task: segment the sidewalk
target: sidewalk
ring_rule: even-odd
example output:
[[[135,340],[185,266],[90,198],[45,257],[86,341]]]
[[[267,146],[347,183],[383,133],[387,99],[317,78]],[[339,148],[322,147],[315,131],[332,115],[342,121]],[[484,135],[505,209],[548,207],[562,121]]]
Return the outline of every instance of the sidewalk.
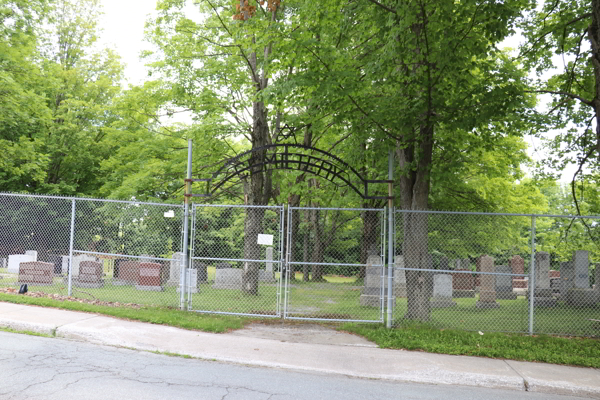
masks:
[[[78,340],[98,344],[180,354],[204,359],[258,366],[320,372],[367,378],[419,383],[476,386],[600,398],[600,370],[547,364],[490,359],[464,356],[453,356],[407,351],[380,349],[360,338],[333,331],[329,332],[324,328],[312,328],[308,325],[302,329],[310,330],[306,335],[294,334],[289,326],[271,326],[267,329],[249,327],[243,330],[224,334],[214,334],[180,329],[166,326],[127,321],[100,315],[0,302],[0,327],[51,334],[62,338]],[[311,340],[294,340],[305,336]]]

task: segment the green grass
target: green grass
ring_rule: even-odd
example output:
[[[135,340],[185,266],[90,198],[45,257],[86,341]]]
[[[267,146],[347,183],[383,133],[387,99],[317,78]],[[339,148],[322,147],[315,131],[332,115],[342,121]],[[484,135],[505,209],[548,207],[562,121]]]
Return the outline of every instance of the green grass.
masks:
[[[68,301],[62,301],[46,298],[40,298],[0,293],[0,301],[13,303],[57,308],[69,310],[96,313],[132,320],[156,324],[167,325],[186,329],[203,331],[215,333],[220,333],[241,328],[250,321],[246,318],[225,315],[221,316],[194,313],[171,308],[149,306],[138,309],[123,307],[116,307],[104,306]]]
[[[388,329],[380,325],[352,324],[348,323],[340,327],[341,330],[358,334],[374,342],[382,348],[416,350],[442,354],[476,356],[569,365],[587,367],[600,368],[600,343],[598,339],[553,337],[544,335],[538,336],[528,336],[516,334],[498,333],[486,333],[470,332],[448,329],[437,329],[428,325],[410,323],[398,328]]]
[[[55,337],[55,335],[42,333],[26,330],[15,330],[10,328],[6,328],[0,327],[0,331],[12,333],[26,334],[27,335],[34,336],[47,337],[51,338]]]

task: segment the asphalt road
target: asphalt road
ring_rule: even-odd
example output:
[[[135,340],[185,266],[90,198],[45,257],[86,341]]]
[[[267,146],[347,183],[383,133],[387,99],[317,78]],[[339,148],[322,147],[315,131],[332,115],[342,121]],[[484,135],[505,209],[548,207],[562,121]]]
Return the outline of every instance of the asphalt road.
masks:
[[[186,399],[227,400],[342,399],[346,400],[363,399],[482,399],[491,400],[538,399],[555,400],[578,399],[573,397],[469,387],[411,384],[264,368],[177,357],[66,340],[0,332],[0,399],[12,400],[57,399],[62,400],[79,399]]]

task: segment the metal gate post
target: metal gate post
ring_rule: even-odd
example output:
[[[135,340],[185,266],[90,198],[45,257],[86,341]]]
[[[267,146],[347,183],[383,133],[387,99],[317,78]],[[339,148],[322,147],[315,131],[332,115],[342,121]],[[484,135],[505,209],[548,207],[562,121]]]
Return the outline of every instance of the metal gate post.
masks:
[[[72,199],[72,213],[71,217],[70,240],[69,258],[68,279],[68,296],[72,296],[72,273],[73,257],[74,239],[75,217],[76,206],[75,199]]]
[[[180,279],[180,309],[184,311],[185,305],[186,273],[189,257],[188,253],[189,225],[189,195],[191,191],[192,161],[192,139],[188,139],[188,153],[187,176],[185,183],[184,210],[184,225],[183,252],[183,259],[181,264]]]
[[[287,237],[286,256],[286,261],[284,266],[282,266],[282,274],[285,269],[284,293],[284,299],[283,316],[284,320],[287,316],[288,299],[289,283],[289,273],[290,275],[289,263],[291,260],[291,238],[292,232],[290,228],[291,224],[292,210],[288,203],[288,210]]]
[[[393,189],[393,151],[390,149],[388,157],[388,181],[389,179],[388,188],[388,289],[387,293],[388,297],[387,302],[387,315],[386,328],[392,328],[393,309],[393,273],[394,264],[393,243],[394,239],[393,234]]]
[[[531,232],[531,265],[530,269],[529,290],[528,289],[529,295],[529,334],[532,335],[534,327],[534,315],[535,293],[535,250],[536,244],[535,240],[536,230],[536,217],[532,215]]]

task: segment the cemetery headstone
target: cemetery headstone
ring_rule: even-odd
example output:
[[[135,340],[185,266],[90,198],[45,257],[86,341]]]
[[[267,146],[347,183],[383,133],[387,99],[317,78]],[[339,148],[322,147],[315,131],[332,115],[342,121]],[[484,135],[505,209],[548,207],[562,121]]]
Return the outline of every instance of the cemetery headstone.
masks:
[[[367,266],[365,270],[364,286],[359,300],[360,306],[380,307],[382,296],[381,292],[383,287],[383,294],[384,302],[387,303],[387,280],[385,276],[385,268],[382,264],[382,260],[380,256],[373,252],[367,257]]]
[[[79,275],[73,279],[74,285],[78,287],[91,288],[101,288],[104,286],[103,273],[103,263],[94,261],[82,261],[79,265]]]
[[[73,258],[73,267],[71,272],[74,277],[78,276],[80,272],[80,263],[84,261],[97,261],[96,257],[85,254],[80,254],[78,255],[74,255]]]
[[[578,250],[573,252],[572,262],[574,266],[574,272],[573,287],[567,290],[565,297],[567,304],[574,307],[591,307],[595,305],[598,300],[597,294],[589,285],[589,255],[587,250]]]
[[[62,256],[61,259],[61,273],[63,274],[67,274],[69,273],[70,257],[68,256]]]
[[[517,294],[513,292],[512,279],[512,275],[497,275],[496,278],[496,299],[517,300]],[[496,272],[504,274],[511,274],[512,270],[511,266],[506,265],[496,266]]]
[[[181,268],[183,264],[183,260],[184,256],[182,252],[177,252],[173,254],[172,259],[170,265],[169,279],[166,285],[173,286],[179,286],[181,278]]]
[[[452,284],[453,292],[452,296],[455,298],[475,298],[475,277],[470,273],[463,273],[462,271],[470,271],[469,269],[462,269],[462,267],[455,269],[461,273],[452,273]]]
[[[556,305],[556,300],[552,295],[552,290],[550,286],[549,269],[550,271],[550,258],[548,252],[537,252],[535,255],[535,289],[528,292],[528,296],[530,296],[532,291],[534,292],[534,305],[540,307],[552,307]]]
[[[578,250],[573,253],[573,259],[575,271],[575,277],[574,284],[575,288],[584,289],[589,289],[589,262],[588,251],[584,250]]]
[[[15,255],[9,255],[8,257],[8,261],[7,272],[12,273],[19,273],[20,264],[24,262],[34,262],[36,261],[32,255],[21,254],[17,254]]]
[[[135,288],[139,290],[152,291],[163,291],[163,287],[161,285],[161,264],[154,262],[139,262],[139,275],[138,282]]]
[[[402,268],[404,268],[404,257],[401,255],[396,255],[395,260],[393,275],[393,293],[396,298],[407,298],[406,285],[406,271]]]
[[[510,260],[510,265],[512,269],[512,273],[522,275],[524,274],[524,267],[525,263],[523,258],[518,255],[514,255]],[[517,276],[512,278],[513,284],[513,289],[527,289],[527,281],[526,277],[521,276]]]
[[[215,269],[227,269],[232,268],[232,265],[228,263],[224,262],[220,262],[222,263],[218,263],[215,265]]]
[[[117,279],[119,278],[120,266],[121,263],[128,261],[127,259],[123,258],[118,258],[114,260],[113,277],[113,279]]]
[[[264,282],[268,282],[272,283],[276,282],[273,271],[273,247],[266,247],[266,259],[265,270],[259,270],[259,281]]]
[[[476,272],[480,272],[481,270],[481,262],[482,258],[488,256],[486,255],[480,255],[476,260]],[[475,274],[475,281],[476,291],[478,291],[480,290],[481,282],[481,275],[477,274],[476,276]]]
[[[561,283],[560,288],[560,292],[562,296],[566,296],[566,294],[570,289],[574,288],[575,274],[575,270],[573,261],[568,261],[560,263],[560,276],[561,274],[560,281]]]
[[[435,274],[433,277],[433,297],[431,300],[431,307],[436,308],[444,308],[456,306],[458,304],[452,300],[453,291],[452,286],[452,274]]]
[[[53,277],[54,265],[50,263],[34,261],[30,261],[26,262],[21,262],[19,266],[19,272],[17,285],[27,284],[39,286],[45,286],[52,285],[53,281]]]
[[[500,307],[496,301],[496,275],[484,274],[480,276],[481,285],[480,286],[479,299],[476,303],[476,308],[495,308]],[[492,273],[495,272],[494,259],[486,255],[479,258],[480,272]]]
[[[38,252],[34,250],[27,250],[26,252],[25,250],[25,255],[28,255],[33,257],[35,259],[32,261],[37,261],[38,259]]]
[[[212,287],[216,289],[231,289],[242,290],[242,280],[243,270],[238,268],[220,268],[215,270],[215,281]]]
[[[119,275],[118,279],[113,279],[113,285],[117,286],[132,285],[137,285],[139,281],[140,267],[140,262],[136,261],[128,261],[130,260],[120,262],[119,267]]]

